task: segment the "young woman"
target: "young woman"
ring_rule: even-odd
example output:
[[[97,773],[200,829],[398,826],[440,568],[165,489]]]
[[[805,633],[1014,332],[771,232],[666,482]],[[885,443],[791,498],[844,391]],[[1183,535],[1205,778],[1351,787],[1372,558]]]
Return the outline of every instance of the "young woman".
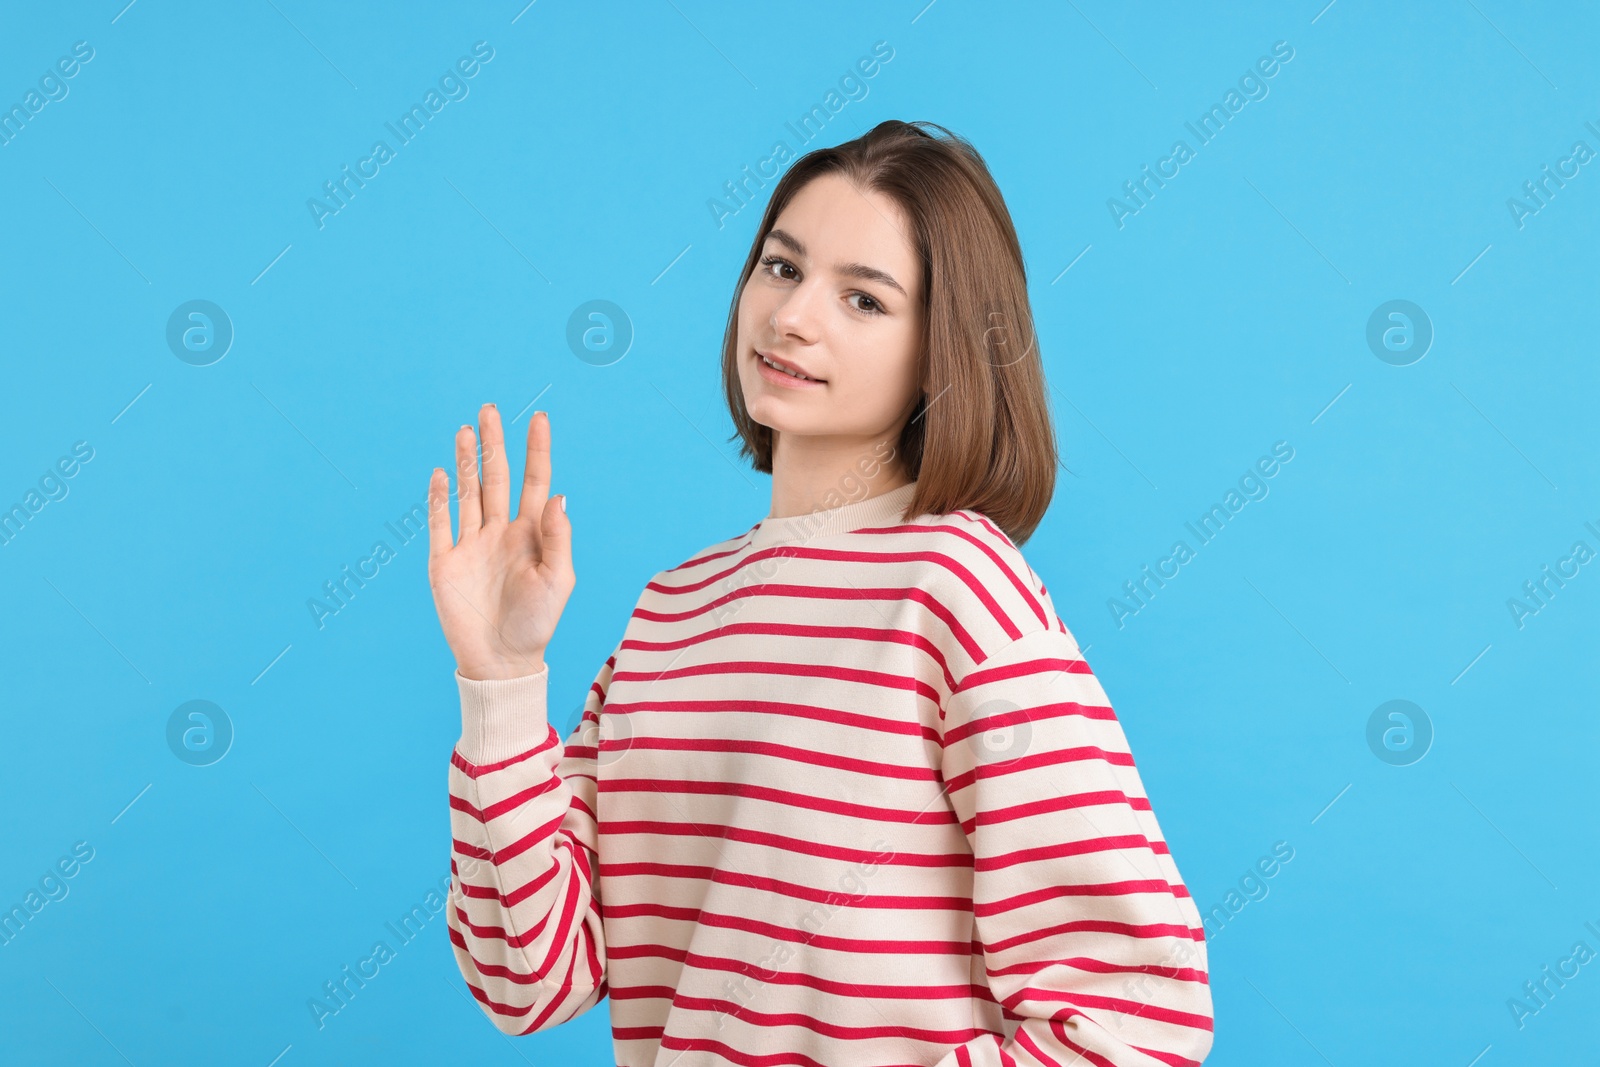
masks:
[[[575,582],[564,496],[549,497],[551,425],[541,412],[531,421],[518,517],[511,518],[501,420],[492,404],[481,410],[482,485],[471,426],[456,435],[460,536],[453,544],[444,470],[430,484],[430,583],[457,669],[463,728],[450,765],[453,873],[447,918],[460,969],[489,1018],[506,1034],[538,1032],[588,1011],[609,993],[615,1062],[624,1067],[1096,1064],[1120,1067],[1199,1064],[1212,1044],[1204,930],[1149,804],[1117,716],[1020,548],[1047,510],[1057,462],[1019,245],[1005,203],[977,152],[942,127],[889,120],[852,142],[802,156],[776,186],[737,287],[723,346],[724,387],[744,456],[773,479],[770,515],[653,577],[589,690],[580,722],[565,742],[548,722],[546,649]]]

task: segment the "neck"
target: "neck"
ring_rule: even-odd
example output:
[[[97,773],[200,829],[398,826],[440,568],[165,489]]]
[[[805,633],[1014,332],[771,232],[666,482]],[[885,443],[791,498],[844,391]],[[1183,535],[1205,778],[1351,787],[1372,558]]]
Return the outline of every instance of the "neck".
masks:
[[[807,514],[817,509],[837,507],[879,496],[912,482],[896,449],[899,432],[879,438],[798,437],[774,431],[772,466],[772,505],[768,517],[781,518]]]

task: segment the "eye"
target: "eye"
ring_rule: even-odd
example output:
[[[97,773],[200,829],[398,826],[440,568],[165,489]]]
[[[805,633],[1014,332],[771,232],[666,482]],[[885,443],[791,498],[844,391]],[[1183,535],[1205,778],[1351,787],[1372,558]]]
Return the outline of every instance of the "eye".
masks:
[[[781,257],[774,255],[767,255],[759,261],[766,275],[777,280],[796,280],[781,274],[781,270],[786,269],[798,272],[791,263]],[[867,316],[885,315],[882,304],[869,294],[857,292],[851,295],[866,302],[870,306],[864,307],[852,304],[853,309]],[[780,273],[775,275],[771,268],[775,266],[780,268]]]
[[[766,272],[770,275],[772,274],[770,268],[774,265],[778,265],[793,270],[793,265],[780,257],[770,255],[761,259],[760,263],[764,267],[768,268]],[[785,277],[783,280],[792,280]]]

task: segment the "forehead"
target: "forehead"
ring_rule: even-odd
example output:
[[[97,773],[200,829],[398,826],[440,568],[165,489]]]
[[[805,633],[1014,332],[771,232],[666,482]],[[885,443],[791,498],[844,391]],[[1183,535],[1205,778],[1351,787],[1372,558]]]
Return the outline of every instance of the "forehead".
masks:
[[[803,246],[811,268],[830,271],[852,264],[864,265],[890,273],[910,294],[915,294],[921,282],[921,267],[911,242],[909,223],[900,206],[882,193],[860,189],[838,174],[825,174],[807,183],[780,212],[773,227],[793,235]]]

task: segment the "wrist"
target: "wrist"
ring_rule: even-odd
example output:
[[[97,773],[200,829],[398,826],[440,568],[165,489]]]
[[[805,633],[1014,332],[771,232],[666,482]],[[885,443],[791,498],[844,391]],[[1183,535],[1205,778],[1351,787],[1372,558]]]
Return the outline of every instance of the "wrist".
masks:
[[[540,674],[547,668],[541,651],[527,658],[513,661],[499,660],[478,662],[474,661],[458,662],[457,669],[461,676],[471,681],[490,681],[507,680]]]
[[[456,749],[460,756],[473,766],[484,767],[527,753],[545,744],[552,732],[547,717],[547,671],[504,679],[476,680],[464,677],[457,668],[457,682],[461,708],[462,730]]]

